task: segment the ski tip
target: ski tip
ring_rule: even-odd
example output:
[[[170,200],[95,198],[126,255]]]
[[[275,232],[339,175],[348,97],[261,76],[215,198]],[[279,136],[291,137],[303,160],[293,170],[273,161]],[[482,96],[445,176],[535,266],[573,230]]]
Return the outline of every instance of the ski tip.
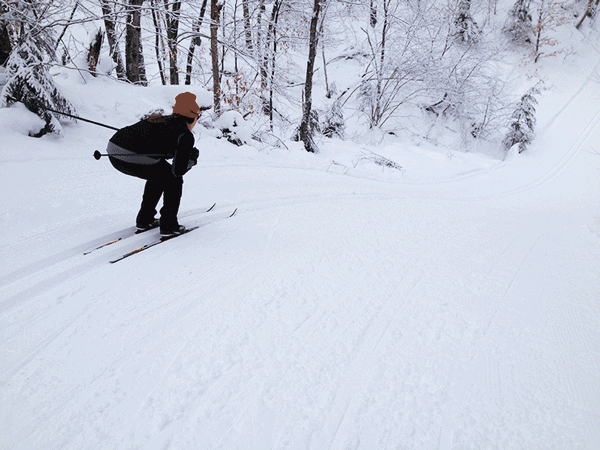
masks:
[[[231,214],[229,217],[231,218],[232,217],[235,215],[238,209],[239,208],[235,208],[235,209]]]

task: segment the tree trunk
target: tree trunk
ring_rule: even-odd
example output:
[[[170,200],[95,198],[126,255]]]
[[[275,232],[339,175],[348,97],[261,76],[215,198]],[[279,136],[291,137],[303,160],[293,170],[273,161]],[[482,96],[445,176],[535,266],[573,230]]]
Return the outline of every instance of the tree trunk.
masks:
[[[277,50],[277,26],[280,9],[283,0],[276,0],[272,13],[271,20],[269,27],[269,36],[272,41],[273,47],[271,54],[271,69],[269,87],[269,96],[268,111],[270,122],[270,128],[273,129],[273,104],[274,88],[275,70]]]
[[[97,75],[96,71],[97,67],[100,57],[100,53],[104,36],[103,30],[99,29],[95,36],[90,44],[87,57],[88,66],[91,74],[95,77]]]
[[[377,5],[375,1],[376,0],[370,0],[370,25],[373,29],[376,26],[377,22]]]
[[[243,12],[244,22],[244,26],[246,42],[246,46],[249,51],[252,51],[253,46],[252,42],[251,21],[248,0],[242,0]]]
[[[115,25],[116,21],[114,17],[108,0],[100,0],[107,37],[109,45],[109,50],[112,58],[116,65],[117,76],[119,80],[124,80],[128,78],[126,72],[118,45],[116,29]]]
[[[580,20],[576,25],[576,29],[579,29],[583,23],[586,17],[591,17],[593,16],[594,6],[594,0],[589,0],[585,11]],[[598,2],[596,0],[596,6]]]
[[[10,37],[5,23],[0,22],[0,66],[4,66],[10,55],[12,51],[12,46],[10,41]]]
[[[225,60],[227,49],[225,45],[221,45],[221,49],[220,70],[220,74],[224,74],[225,72]],[[226,42],[226,27],[227,21],[225,20],[225,16],[223,16],[223,20],[219,22],[222,27],[222,43]],[[220,6],[224,6],[223,4]]]
[[[330,99],[332,94],[331,94],[329,86],[327,71],[327,65],[325,53],[325,42],[322,42],[322,53],[323,67],[325,83],[326,93],[326,97]],[[320,31],[320,35],[323,36],[324,30],[324,20],[322,20],[321,23]]]
[[[166,79],[164,67],[164,57],[162,37],[163,37],[161,22],[157,10],[156,0],[152,0],[151,9],[151,13],[155,30],[155,51],[159,73],[161,78],[162,85],[166,85]]]
[[[304,142],[305,149],[309,152],[316,152],[316,148],[313,141],[313,130],[311,125],[312,95],[312,85],[314,70],[314,65],[316,57],[318,41],[318,28],[319,16],[321,8],[321,0],[314,0],[314,4],[313,13],[310,26],[310,33],[309,52],[307,64],[306,77],[304,93],[303,116],[299,132],[299,139]]]
[[[126,31],[126,67],[127,79],[131,82],[136,84],[147,85],[144,60],[143,55],[143,49],[141,37],[141,6],[144,0],[129,0]]]
[[[375,115],[374,113],[375,123],[370,124],[378,126],[382,118],[383,113],[382,108],[382,97],[383,93],[382,91],[383,77],[386,53],[386,41],[389,24],[389,0],[383,0],[384,14],[384,21],[382,29],[381,49],[380,56],[379,69],[377,75],[376,98]]]
[[[541,55],[541,38],[542,32],[544,25],[544,0],[541,0],[541,3],[539,11],[538,23],[535,30],[536,37],[535,50],[534,49],[535,56],[534,63],[536,63]]]
[[[165,4],[167,29],[166,28],[167,36],[167,41],[169,49],[170,71],[170,81],[172,85],[179,85],[179,73],[177,60],[178,54],[178,32],[181,4],[181,0],[177,0],[172,3],[172,8],[170,11],[168,0],[164,0]]]
[[[258,67],[258,72],[260,76],[260,81],[261,89],[260,94],[262,107],[262,111],[264,114],[268,114],[266,108],[267,102],[265,95],[268,87],[268,83],[267,79],[268,73],[265,65],[265,61],[268,50],[268,43],[263,32],[263,23],[262,25],[263,18],[266,12],[265,0],[259,0],[257,20],[256,21],[256,35],[257,39],[256,48],[256,55]]]
[[[216,115],[219,116],[221,112],[220,97],[221,97],[220,78],[218,44],[218,28],[221,9],[223,5],[219,3],[219,0],[211,0],[211,22],[210,26],[211,36],[211,52],[212,64],[213,86],[213,90],[214,110]]]
[[[205,13],[207,4],[207,0],[203,0],[199,18],[197,22],[194,24],[193,31],[194,35],[191,40],[190,46],[188,51],[187,58],[186,72],[185,85],[191,85],[191,75],[193,67],[193,58],[196,46],[201,46],[201,41],[200,37],[196,35],[200,31]]]
[[[6,23],[0,20],[0,66],[5,65],[12,51],[12,46],[9,33],[7,28]],[[8,7],[3,0],[0,4],[0,14],[8,13]]]
[[[271,110],[272,104],[272,93],[273,85],[269,86],[269,64],[275,65],[276,37],[276,25],[282,0],[276,0],[273,6],[265,40],[262,58],[260,62],[261,88],[261,92],[266,93],[269,89],[269,99],[265,98],[261,93],[262,101],[262,109],[264,114],[272,118]],[[273,50],[270,49],[273,45]]]

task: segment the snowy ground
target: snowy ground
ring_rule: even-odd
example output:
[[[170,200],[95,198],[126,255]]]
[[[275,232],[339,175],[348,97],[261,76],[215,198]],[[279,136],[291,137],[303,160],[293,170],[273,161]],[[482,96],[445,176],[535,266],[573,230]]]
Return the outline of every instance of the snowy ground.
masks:
[[[132,226],[144,183],[116,172],[106,160],[94,161],[91,152],[103,148],[113,132],[84,123],[65,126],[65,137],[34,139],[23,136],[33,119],[21,107],[0,110],[1,253],[0,286],[0,449],[15,449],[591,449],[600,449],[600,100],[598,54],[575,74],[572,67],[556,77],[541,101],[537,141],[528,152],[502,161],[475,154],[442,152],[391,142],[375,149],[332,140],[319,156],[307,155],[291,143],[289,149],[238,148],[210,136],[208,129],[197,137],[201,163],[186,176],[180,222],[200,229],[111,266],[107,261],[156,238],[155,232],[127,239],[88,255],[82,254]],[[83,116],[121,127],[174,96],[172,90],[141,91],[94,79],[83,85],[64,76],[63,85]],[[402,164],[402,172],[367,162],[371,151]],[[202,212],[215,201],[215,211]],[[237,206],[237,216],[225,218]]]

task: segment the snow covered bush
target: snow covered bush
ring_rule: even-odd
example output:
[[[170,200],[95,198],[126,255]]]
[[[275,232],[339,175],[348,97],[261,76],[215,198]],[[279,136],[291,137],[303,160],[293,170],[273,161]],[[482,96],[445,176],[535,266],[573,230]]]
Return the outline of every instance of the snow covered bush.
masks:
[[[359,105],[360,110],[367,114],[370,126],[374,127],[378,126],[381,119],[381,108],[378,108],[378,97],[379,99],[379,103],[382,96],[381,93],[377,94],[376,90],[375,83],[369,80],[362,80],[358,93]]]
[[[539,95],[540,91],[538,87],[534,86],[525,93],[521,98],[515,110],[512,115],[512,121],[509,126],[509,131],[505,137],[502,144],[505,151],[508,152],[513,146],[518,145],[518,152],[522,153],[533,140],[534,132],[534,128],[536,123],[535,112],[535,106],[537,102],[535,95]]]
[[[485,34],[473,18],[471,0],[453,0],[451,6],[442,5],[433,0],[423,0],[419,3],[396,1],[389,3],[387,18],[373,30],[363,28],[367,41],[369,58],[359,83],[350,91],[356,98],[358,105],[357,109],[365,118],[369,128],[388,126],[397,129],[402,127],[426,139],[434,139],[450,132],[461,135],[461,148],[475,139],[498,141],[506,121],[505,117],[504,82],[499,76],[503,69],[498,63],[503,59],[505,43],[498,40],[488,20],[488,29]],[[431,113],[423,116],[422,122],[408,122],[404,118],[412,115],[417,108],[422,108]]]
[[[228,111],[223,113],[216,122],[217,127],[220,129],[224,137],[230,142],[238,146],[244,145],[250,141],[252,137],[252,134],[248,124],[240,113],[236,111]]]
[[[330,138],[335,137],[342,139],[344,138],[344,133],[345,125],[343,111],[339,100],[336,100],[331,106],[323,115],[323,120],[321,126],[320,125],[323,135]]]
[[[384,168],[394,169],[399,171],[403,171],[403,167],[394,161],[381,155],[369,151],[360,155],[357,161],[354,165],[355,168],[360,162],[367,161],[373,163]]]
[[[7,64],[8,80],[0,95],[0,105],[9,106],[19,101],[26,105],[28,109],[44,120],[45,126],[38,132],[31,135],[35,137],[40,137],[47,133],[54,133],[60,135],[62,131],[62,126],[58,120],[47,108],[71,114],[75,114],[75,109],[61,94],[44,65],[41,51],[30,41],[26,40],[11,53]]]

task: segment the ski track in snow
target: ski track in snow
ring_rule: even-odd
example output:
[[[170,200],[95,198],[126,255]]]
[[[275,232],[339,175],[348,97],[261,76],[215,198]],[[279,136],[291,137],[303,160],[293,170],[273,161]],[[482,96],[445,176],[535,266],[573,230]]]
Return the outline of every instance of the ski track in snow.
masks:
[[[561,142],[542,167],[530,165],[529,181],[517,183],[505,175],[516,167],[505,164],[439,184],[383,183],[304,170],[289,174],[284,167],[222,167],[254,182],[286,174],[297,189],[233,195],[204,217],[201,206],[182,211],[181,218],[200,229],[112,266],[108,260],[154,239],[156,233],[137,235],[85,256],[81,253],[118,236],[115,227],[96,225],[106,237],[90,239],[82,230],[95,221],[82,218],[70,228],[28,232],[2,249],[15,266],[4,268],[0,283],[0,393],[0,448],[291,449],[593,449],[600,447],[600,302],[600,238],[586,230],[599,197],[575,196],[569,188],[594,162],[584,149],[600,139],[600,115],[587,101],[598,89],[589,79],[546,125],[540,138],[543,143]],[[571,123],[569,119],[578,110],[591,111],[584,123]],[[598,172],[588,184],[590,194],[598,196]],[[223,221],[233,207],[240,207],[236,217]],[[334,193],[319,192],[328,181]],[[77,245],[67,244],[74,233]]]

